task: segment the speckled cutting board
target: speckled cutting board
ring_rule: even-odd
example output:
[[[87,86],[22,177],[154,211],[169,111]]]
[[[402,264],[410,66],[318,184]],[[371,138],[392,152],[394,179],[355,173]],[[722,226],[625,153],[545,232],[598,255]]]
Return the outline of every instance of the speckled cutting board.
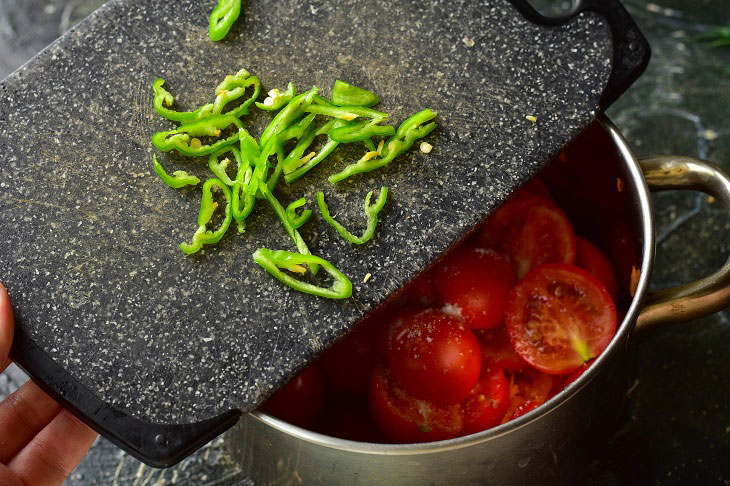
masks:
[[[117,443],[154,465],[173,462],[234,422],[238,412],[252,410],[287,379],[467,233],[576,134],[638,74],[648,51],[630,24],[635,60],[616,66],[618,42],[603,15],[587,10],[561,25],[538,25],[527,20],[514,4],[527,8],[520,0],[316,1],[312,0],[248,1],[240,20],[223,43],[213,43],[207,37],[207,17],[214,1],[113,0],[0,85],[0,279],[7,284],[14,306],[19,330],[13,353],[17,361],[57,397]],[[300,92],[316,84],[327,97],[336,78],[376,91],[395,125],[425,106],[438,112],[439,129],[429,138],[435,149],[427,156],[414,149],[385,169],[333,186],[325,179],[361,153],[342,149],[293,185],[276,189],[284,205],[304,195],[315,215],[301,230],[313,253],[328,259],[354,281],[354,297],[341,302],[293,292],[252,262],[256,248],[295,249],[267,204],[259,203],[243,236],[233,230],[216,246],[189,258],[177,246],[195,233],[200,189],[172,190],[152,172],[150,135],[174,126],[153,112],[151,84],[161,75],[183,108],[192,108],[211,100],[213,89],[224,76],[245,68],[261,78],[265,92],[293,80]],[[361,203],[367,192],[386,184],[391,194],[373,242],[354,248],[323,222],[316,209],[314,191],[323,189],[337,218],[358,233],[364,225]],[[208,176],[207,164],[164,154],[162,164]],[[259,113],[243,121],[258,136],[271,115]]]

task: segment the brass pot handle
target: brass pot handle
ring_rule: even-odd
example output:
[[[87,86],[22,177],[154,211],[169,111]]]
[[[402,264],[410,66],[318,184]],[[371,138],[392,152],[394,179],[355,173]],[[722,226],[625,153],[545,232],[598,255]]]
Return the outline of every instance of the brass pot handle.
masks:
[[[730,306],[730,258],[718,271],[711,275],[691,283],[648,294],[637,321],[636,330],[641,331],[665,325],[701,318]],[[651,191],[682,189],[697,190],[713,196],[730,212],[730,176],[719,167],[709,162],[690,157],[676,156],[657,156],[639,160],[647,184]]]

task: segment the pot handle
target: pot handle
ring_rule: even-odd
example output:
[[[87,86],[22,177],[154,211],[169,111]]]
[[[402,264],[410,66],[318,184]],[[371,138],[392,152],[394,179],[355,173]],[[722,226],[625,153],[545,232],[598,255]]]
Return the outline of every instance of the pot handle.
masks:
[[[730,306],[730,258],[718,271],[709,276],[688,284],[655,292],[648,294],[643,308],[637,320],[636,332],[704,317]],[[709,194],[721,202],[730,213],[730,177],[723,169],[712,163],[691,157],[677,156],[656,156],[642,159],[639,162],[649,189],[653,191],[680,189],[696,190]]]

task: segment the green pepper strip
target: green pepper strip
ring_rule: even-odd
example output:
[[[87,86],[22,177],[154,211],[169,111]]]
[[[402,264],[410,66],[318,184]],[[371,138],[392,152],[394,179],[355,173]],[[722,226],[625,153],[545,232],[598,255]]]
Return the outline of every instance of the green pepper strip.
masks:
[[[271,250],[264,248],[260,248],[253,255],[255,262],[284,284],[298,291],[321,297],[336,299],[346,299],[352,295],[352,283],[346,276],[327,261],[314,255],[304,255],[281,250]],[[328,288],[321,287],[298,280],[289,275],[284,273],[281,268],[299,273],[303,270],[302,264],[314,265],[313,264],[321,265],[334,279],[332,286]]]
[[[384,186],[381,188],[379,196],[375,203],[371,205],[370,202],[373,192],[372,190],[367,194],[364,203],[364,210],[367,220],[367,225],[366,229],[361,237],[356,236],[351,233],[333,218],[330,214],[329,209],[325,201],[323,192],[317,192],[316,195],[318,204],[323,217],[328,223],[336,229],[341,236],[350,242],[355,244],[362,245],[372,238],[376,229],[379,213],[385,205],[388,194],[388,188]]]
[[[245,229],[245,220],[253,209],[256,199],[256,194],[258,190],[258,179],[253,177],[253,170],[261,156],[258,144],[254,138],[245,130],[241,129],[241,140],[240,138],[241,155],[247,168],[244,172],[238,171],[236,180],[233,185],[232,190],[232,207],[233,217],[237,220],[239,232],[243,233]],[[243,207],[241,207],[241,196],[243,196]]]
[[[214,41],[220,41],[228,34],[233,24],[240,16],[242,0],[219,0],[218,4],[213,10],[210,15],[209,24],[209,36]]]
[[[243,127],[239,119],[232,115],[213,115],[213,116],[185,125],[180,126],[177,130],[159,132],[152,136],[152,143],[164,153],[174,149],[186,156],[199,156],[208,155],[217,151],[238,141],[240,137],[240,131]],[[221,131],[233,124],[239,128],[238,132],[225,139],[221,139],[210,145],[202,145],[198,139],[198,145],[193,146],[192,142],[197,139],[192,137],[207,136],[220,137]]]
[[[200,209],[198,217],[198,229],[193,236],[190,244],[182,242],[180,245],[181,250],[187,254],[192,254],[200,250],[204,244],[214,244],[220,241],[227,231],[232,221],[232,211],[231,204],[232,200],[231,193],[227,185],[218,179],[212,178],[204,182]],[[214,201],[212,191],[213,186],[216,186],[223,191],[227,202],[225,209],[225,218],[218,229],[214,231],[207,230],[206,226],[212,218],[214,213],[218,206]]]
[[[154,170],[162,180],[164,182],[169,186],[173,188],[180,188],[189,185],[196,185],[200,183],[200,179],[183,171],[176,171],[171,175],[167,174],[162,166],[159,162],[157,156],[153,155]]]
[[[395,134],[385,144],[381,159],[371,157],[372,152],[367,154],[355,163],[348,166],[342,171],[336,174],[331,175],[328,180],[332,183],[336,183],[356,174],[367,172],[386,166],[398,156],[408,150],[416,140],[423,138],[433,131],[438,125],[434,122],[424,125],[427,122],[436,117],[436,113],[429,109],[425,109],[415,114],[401,124]]]
[[[154,106],[159,115],[172,121],[183,123],[191,123],[215,115],[223,114],[223,110],[227,104],[242,97],[249,86],[254,86],[254,92],[249,98],[233,110],[225,113],[239,117],[248,114],[248,107],[260,95],[260,82],[256,76],[252,76],[244,69],[233,75],[228,75],[215,91],[216,97],[214,102],[202,106],[191,112],[180,112],[170,109],[174,102],[174,97],[163,86],[165,82],[162,78],[157,78],[153,84],[154,95]]]
[[[283,93],[277,89],[273,89],[269,91],[268,96],[264,102],[265,103],[255,102],[256,106],[261,109],[267,111],[276,111],[280,109],[292,99],[296,94],[296,90],[294,84],[290,82],[288,85],[287,90]],[[266,104],[268,101],[270,104]]]
[[[308,221],[312,214],[312,210],[306,209],[299,215],[296,214],[296,209],[306,204],[306,198],[301,198],[291,203],[290,203],[286,209],[286,215],[289,222],[296,230]]]
[[[254,178],[259,178],[259,184],[263,184],[263,181],[266,181],[266,185],[270,192],[273,191],[280,177],[282,170],[284,155],[282,142],[278,136],[274,136],[263,148],[256,164],[256,168],[254,172]],[[277,157],[277,162],[276,166],[272,166],[269,160],[270,156],[275,154]],[[265,197],[260,187],[258,192],[256,196],[259,200]],[[274,167],[274,171],[267,181],[268,168]]]
[[[317,115],[311,114],[303,118],[298,122],[282,131],[279,136],[282,142],[295,138],[300,139],[306,134],[307,134],[310,127],[316,116]]]
[[[346,121],[335,119],[328,122],[311,135],[309,139],[302,138],[298,144],[287,157],[282,164],[285,176],[285,180],[288,184],[296,180],[301,177],[317,165],[336,149],[339,143],[329,138],[325,144],[316,155],[309,159],[300,157],[318,135],[328,135],[333,130],[346,124]]]
[[[311,253],[306,244],[306,243],[288,217],[286,211],[277,199],[269,190],[266,184],[263,184],[261,180],[259,182],[259,189],[271,206],[281,221],[285,229],[295,244],[299,253],[306,255],[310,255]],[[316,275],[319,269],[319,265],[310,262],[309,266],[312,274]]]
[[[228,147],[225,147],[209,156],[208,164],[211,171],[222,181],[229,186],[234,186],[235,181],[230,179],[226,171],[227,168],[230,163],[230,158],[225,158],[222,162],[218,160],[220,156],[230,152],[233,156],[237,164],[237,171],[236,180],[238,180],[249,166],[243,163],[240,150],[233,146]]]
[[[331,105],[330,106],[314,104],[307,108],[307,112],[334,117],[334,118],[351,121],[357,118],[369,118],[371,121],[359,121],[342,126],[331,132],[330,137],[333,140],[342,143],[348,143],[360,141],[376,136],[386,137],[395,134],[395,129],[391,126],[381,126],[378,124],[388,118],[388,114],[360,106],[344,106],[340,107]]]
[[[360,106],[371,107],[379,103],[379,98],[372,92],[355,86],[340,80],[336,80],[333,87],[332,94],[332,103],[339,106]]]
[[[305,111],[311,104],[314,97],[318,91],[318,87],[313,87],[311,90],[296,96],[277,114],[261,135],[260,140],[260,145],[265,146],[271,138],[281,133],[296,121]]]

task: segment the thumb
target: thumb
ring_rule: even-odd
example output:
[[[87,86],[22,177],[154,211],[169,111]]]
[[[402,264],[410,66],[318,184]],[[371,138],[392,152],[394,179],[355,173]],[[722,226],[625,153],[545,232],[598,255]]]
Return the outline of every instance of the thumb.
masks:
[[[0,372],[4,371],[10,363],[8,356],[14,333],[14,316],[9,297],[6,289],[2,283],[0,283]]]

